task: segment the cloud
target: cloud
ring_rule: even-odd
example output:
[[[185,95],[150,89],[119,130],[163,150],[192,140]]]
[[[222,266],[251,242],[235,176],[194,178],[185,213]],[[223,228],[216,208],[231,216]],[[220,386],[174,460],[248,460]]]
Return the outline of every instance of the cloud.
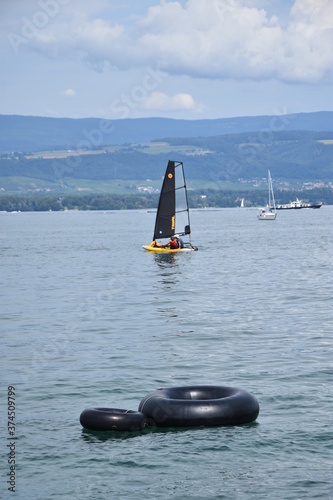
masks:
[[[288,23],[279,23],[278,13],[270,17],[259,5],[264,3],[259,0],[189,0],[183,4],[178,1],[164,0],[149,8],[145,14],[131,24],[121,24],[110,15],[104,15],[107,2],[100,0],[93,11],[86,10],[87,3],[71,0],[43,26],[30,28],[31,36],[19,45],[16,40],[16,49],[40,51],[49,57],[76,59],[99,71],[114,67],[124,70],[147,66],[158,67],[170,74],[215,79],[257,80],[274,79],[286,82],[317,83],[333,81],[333,2],[329,0],[295,0],[290,11]],[[36,12],[26,17],[32,24]],[[61,3],[65,0],[52,0]]]
[[[162,92],[155,91],[150,94],[145,100],[142,104],[142,107],[147,110],[159,110],[157,111],[166,110],[195,110],[197,107],[193,98],[190,94],[184,93],[179,93],[173,96],[168,96]]]
[[[63,91],[62,94],[63,95],[67,97],[74,97],[76,96],[76,92],[72,89],[67,89]]]

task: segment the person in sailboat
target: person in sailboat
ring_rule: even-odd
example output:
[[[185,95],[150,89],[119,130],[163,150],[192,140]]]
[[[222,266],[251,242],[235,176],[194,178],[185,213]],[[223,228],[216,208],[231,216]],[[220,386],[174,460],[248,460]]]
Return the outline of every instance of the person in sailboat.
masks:
[[[178,248],[184,248],[184,243],[182,239],[182,238],[179,237],[179,235],[175,235],[175,238],[178,243]]]
[[[154,239],[150,245],[150,247],[153,247],[162,248],[162,244],[158,242],[155,240]]]
[[[180,235],[173,235],[175,236],[171,236],[170,240],[164,245],[162,245],[163,248],[168,247],[171,249],[176,249],[183,248],[184,246],[183,240],[178,236]]]

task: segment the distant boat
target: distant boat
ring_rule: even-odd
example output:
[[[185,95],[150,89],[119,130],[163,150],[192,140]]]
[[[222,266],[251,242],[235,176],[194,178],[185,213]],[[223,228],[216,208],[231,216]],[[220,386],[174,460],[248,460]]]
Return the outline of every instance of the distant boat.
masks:
[[[319,209],[322,205],[321,201],[320,203],[312,203],[304,202],[296,197],[296,201],[292,201],[288,204],[281,204],[276,206],[276,209],[279,210],[298,209],[307,208]]]
[[[277,215],[274,196],[272,181],[270,173],[270,170],[268,170],[268,203],[267,207],[260,212],[256,217],[260,220],[275,220]],[[271,202],[273,203],[273,207],[271,207]]]
[[[159,253],[168,253],[183,252],[197,250],[197,248],[191,244],[190,237],[191,232],[190,225],[189,210],[183,162],[169,161],[166,170],[159,199],[152,244],[143,246],[146,250]],[[156,240],[160,239],[173,237],[180,238],[183,236],[187,237],[189,241],[185,242],[181,241],[184,245],[174,250],[164,246]]]
[[[241,203],[240,207],[243,208],[244,208],[245,205],[244,204],[245,199],[243,198],[241,199]]]

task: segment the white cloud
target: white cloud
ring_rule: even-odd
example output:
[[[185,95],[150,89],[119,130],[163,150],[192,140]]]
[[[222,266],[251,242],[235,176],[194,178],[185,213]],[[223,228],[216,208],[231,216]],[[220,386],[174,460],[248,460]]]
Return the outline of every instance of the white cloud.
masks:
[[[70,88],[65,90],[62,92],[62,96],[63,95],[67,97],[74,97],[76,96],[76,92],[72,89]]]
[[[147,110],[159,110],[157,111],[166,110],[195,110],[197,107],[193,98],[190,94],[184,93],[179,93],[172,96],[168,96],[162,92],[155,91],[150,94],[144,101],[142,104],[142,107]]]
[[[123,25],[105,14],[105,7],[111,3],[100,0],[93,12],[86,10],[88,3],[71,0],[41,28],[35,27],[33,35],[15,48],[22,50],[31,49],[40,51],[51,57],[68,57],[82,61],[100,72],[108,67],[116,67],[123,70],[150,65],[175,75],[189,75],[201,78],[234,79],[251,79],[255,80],[272,79],[288,82],[316,83],[331,81],[333,74],[333,0],[295,0],[290,13],[289,22],[281,26],[277,15],[269,16],[259,5],[264,4],[259,0],[189,0],[183,5],[179,1],[164,0],[149,8],[145,14],[132,25]],[[34,12],[26,18],[33,22]]]

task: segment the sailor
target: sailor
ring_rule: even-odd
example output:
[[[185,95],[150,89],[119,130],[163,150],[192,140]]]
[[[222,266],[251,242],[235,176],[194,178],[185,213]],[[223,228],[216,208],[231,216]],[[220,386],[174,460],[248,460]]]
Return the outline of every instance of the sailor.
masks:
[[[176,240],[178,243],[178,248],[184,248],[184,244],[182,238],[178,237],[180,236],[176,234],[175,236],[174,236]]]
[[[170,240],[164,246],[163,244],[163,248],[168,247],[170,247],[170,249],[178,249],[179,247],[178,241],[176,240],[175,236],[171,236]]]

